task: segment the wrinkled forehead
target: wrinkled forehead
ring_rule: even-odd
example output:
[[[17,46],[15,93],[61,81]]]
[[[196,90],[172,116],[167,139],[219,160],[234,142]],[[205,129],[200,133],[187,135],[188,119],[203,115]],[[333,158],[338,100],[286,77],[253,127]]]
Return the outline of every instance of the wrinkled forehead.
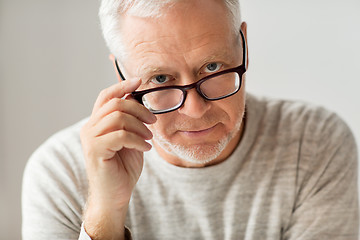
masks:
[[[192,1],[173,5],[168,9],[164,9],[165,12],[156,17],[142,17],[126,14],[122,16],[121,27],[124,49],[133,56],[142,52],[155,53],[164,54],[162,53],[177,54],[188,53],[209,45],[218,43],[225,47],[238,43],[239,37],[232,28],[233,27],[226,8],[223,1],[201,0],[197,1]]]

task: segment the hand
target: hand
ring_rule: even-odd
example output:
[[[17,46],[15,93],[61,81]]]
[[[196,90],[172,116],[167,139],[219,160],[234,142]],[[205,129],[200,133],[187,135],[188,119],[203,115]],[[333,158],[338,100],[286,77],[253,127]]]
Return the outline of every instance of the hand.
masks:
[[[85,224],[85,228],[88,234],[97,239],[117,239],[113,237],[119,234],[123,236],[123,230],[128,204],[133,190],[140,176],[143,165],[143,152],[151,149],[151,145],[145,141],[152,139],[152,133],[143,123],[150,124],[156,122],[156,117],[146,108],[132,99],[129,94],[140,86],[140,80],[126,80],[110,87],[101,92],[94,106],[93,111],[89,120],[83,127],[80,134],[83,149],[86,163],[86,167],[89,183],[89,194],[84,218]]]

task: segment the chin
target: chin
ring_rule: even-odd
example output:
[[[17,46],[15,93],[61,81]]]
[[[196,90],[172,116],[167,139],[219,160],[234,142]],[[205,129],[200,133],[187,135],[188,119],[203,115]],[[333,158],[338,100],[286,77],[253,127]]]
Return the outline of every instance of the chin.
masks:
[[[178,135],[175,137],[169,138],[167,136],[172,134],[164,134],[158,131],[152,131],[154,135],[153,140],[157,150],[164,159],[179,166],[198,166],[211,165],[210,163],[218,162],[219,158],[224,156],[220,155],[226,150],[229,144],[241,130],[243,111],[238,117],[233,127],[230,131],[225,129],[224,127],[219,127],[211,133],[206,133],[200,136],[188,136]],[[218,126],[225,126],[221,124]],[[212,142],[208,140],[213,139]]]
[[[184,145],[171,143],[163,137],[155,134],[154,136],[154,140],[158,146],[168,154],[174,157],[183,162],[189,163],[197,165],[204,165],[209,163],[217,159],[226,147],[233,137],[233,134],[229,134],[216,142],[213,143],[201,144]]]

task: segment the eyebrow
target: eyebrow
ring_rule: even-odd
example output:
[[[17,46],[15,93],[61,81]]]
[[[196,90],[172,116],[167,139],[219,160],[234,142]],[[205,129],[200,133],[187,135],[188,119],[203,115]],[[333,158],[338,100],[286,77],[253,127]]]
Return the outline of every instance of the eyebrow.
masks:
[[[160,67],[157,67],[149,65],[150,66],[143,67],[145,68],[139,67],[138,70],[138,74],[141,73],[141,75],[147,76],[145,75],[156,73],[165,71],[165,69]]]
[[[219,52],[221,53],[212,54],[207,57],[202,61],[202,65],[206,63],[208,63],[215,60],[228,60],[226,61],[230,62],[234,59],[231,59],[234,57],[229,51],[225,50],[223,51]]]
[[[215,60],[221,61],[221,60],[229,64],[233,61],[233,57],[231,53],[227,50],[223,50],[223,51],[215,53],[216,54],[211,54],[202,60],[200,64],[200,69],[204,64],[209,63],[210,63]],[[162,67],[149,65],[147,66],[138,68],[137,72],[143,76],[145,76],[156,73],[169,71],[171,70],[167,67]]]

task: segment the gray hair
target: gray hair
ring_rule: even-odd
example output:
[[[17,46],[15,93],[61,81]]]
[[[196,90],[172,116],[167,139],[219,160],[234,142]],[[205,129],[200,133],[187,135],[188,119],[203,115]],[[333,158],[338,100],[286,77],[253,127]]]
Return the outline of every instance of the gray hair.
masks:
[[[125,47],[121,44],[120,23],[120,16],[125,13],[133,16],[142,17],[161,17],[162,11],[165,7],[169,7],[181,1],[187,1],[185,0],[101,0],[101,3],[99,11],[99,15],[103,36],[109,49],[117,58],[122,59],[126,57]],[[229,16],[232,23],[234,31],[238,32],[240,28],[241,22],[240,5],[239,0],[223,0],[229,12]]]

